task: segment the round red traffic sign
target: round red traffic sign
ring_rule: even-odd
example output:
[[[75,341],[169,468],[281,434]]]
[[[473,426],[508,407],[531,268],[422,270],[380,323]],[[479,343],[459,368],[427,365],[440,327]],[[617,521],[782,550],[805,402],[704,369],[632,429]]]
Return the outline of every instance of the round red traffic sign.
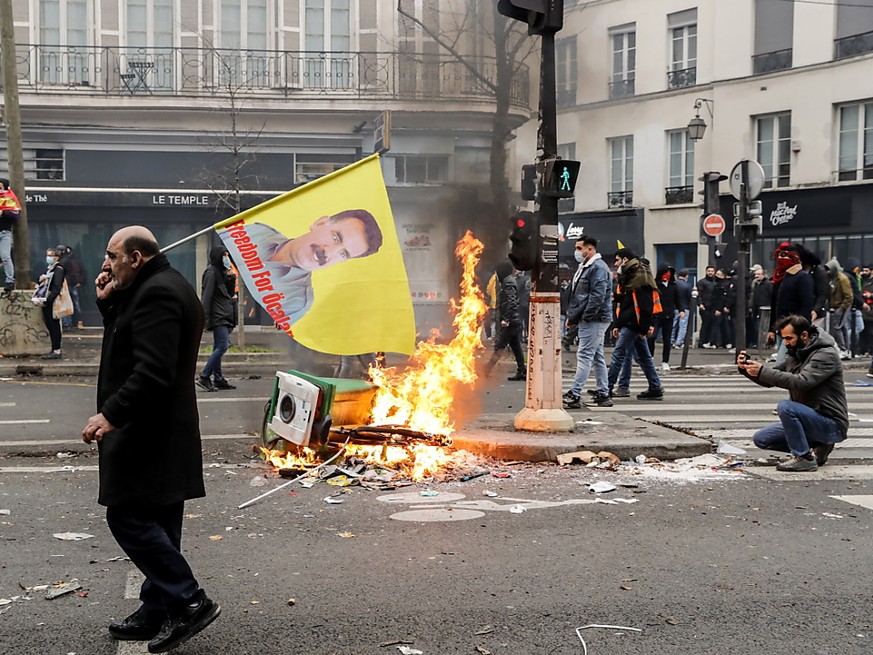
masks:
[[[718,214],[708,214],[703,220],[703,230],[708,236],[715,237],[720,236],[725,231],[726,225],[724,218]]]

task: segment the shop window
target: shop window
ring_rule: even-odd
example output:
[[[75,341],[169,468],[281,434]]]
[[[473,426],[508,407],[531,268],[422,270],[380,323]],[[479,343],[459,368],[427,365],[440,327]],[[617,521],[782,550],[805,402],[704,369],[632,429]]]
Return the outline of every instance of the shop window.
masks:
[[[448,156],[438,155],[402,155],[393,157],[394,161],[395,178],[396,184],[428,184],[443,183],[448,181],[448,168],[449,160]]]

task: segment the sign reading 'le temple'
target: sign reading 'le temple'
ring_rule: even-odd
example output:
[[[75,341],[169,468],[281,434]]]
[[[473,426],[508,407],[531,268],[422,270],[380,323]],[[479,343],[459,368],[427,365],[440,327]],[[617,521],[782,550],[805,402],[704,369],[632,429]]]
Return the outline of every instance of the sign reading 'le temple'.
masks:
[[[792,221],[797,214],[798,206],[789,207],[787,202],[779,202],[776,207],[776,208],[771,211],[769,221],[774,226],[784,225]]]

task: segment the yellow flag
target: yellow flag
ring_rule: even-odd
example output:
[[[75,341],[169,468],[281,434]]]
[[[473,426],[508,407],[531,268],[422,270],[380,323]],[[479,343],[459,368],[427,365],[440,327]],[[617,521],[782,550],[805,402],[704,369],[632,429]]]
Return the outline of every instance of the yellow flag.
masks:
[[[235,263],[248,290],[282,330],[307,347],[321,352],[350,355],[380,351],[413,353],[415,340],[415,328],[410,289],[378,156],[373,155],[214,225]]]

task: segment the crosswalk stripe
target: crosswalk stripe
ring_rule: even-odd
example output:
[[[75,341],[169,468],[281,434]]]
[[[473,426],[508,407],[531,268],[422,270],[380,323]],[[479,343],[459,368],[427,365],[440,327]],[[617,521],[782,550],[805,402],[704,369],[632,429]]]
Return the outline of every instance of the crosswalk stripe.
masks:
[[[0,425],[8,425],[31,424],[46,424],[50,422],[50,419],[19,419],[15,420],[0,420]]]
[[[0,402],[0,407],[15,407],[17,403],[13,402]]]
[[[873,495],[835,495],[830,497],[832,498],[862,507],[873,510]]]

